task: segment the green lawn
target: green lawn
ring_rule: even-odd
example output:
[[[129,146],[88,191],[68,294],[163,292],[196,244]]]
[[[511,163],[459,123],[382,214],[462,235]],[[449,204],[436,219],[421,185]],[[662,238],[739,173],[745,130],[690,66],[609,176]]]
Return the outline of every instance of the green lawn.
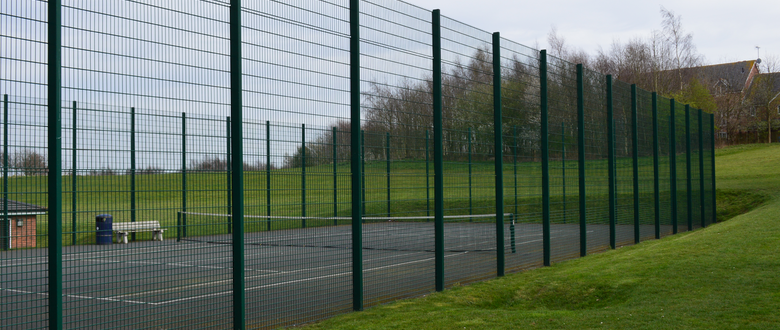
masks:
[[[755,145],[727,148],[716,152],[716,164],[720,221],[742,212],[748,212],[706,228],[578,259],[481,283],[456,288],[417,299],[405,300],[373,308],[363,312],[345,314],[308,327],[314,329],[631,329],[777,329],[780,324],[780,194],[780,146]]]
[[[334,171],[332,163],[306,168],[306,195],[304,204],[302,172],[300,168],[271,170],[271,201],[270,214],[276,216],[302,216],[305,212],[306,216],[333,216],[335,207],[337,216],[349,216],[351,205],[349,163],[336,165],[337,192],[334,199]],[[94,244],[94,217],[99,214],[113,214],[115,222],[129,221],[133,218],[130,175],[76,176],[75,206],[72,176],[63,176],[63,243],[69,246],[75,236],[76,244]],[[424,161],[393,161],[390,165],[390,203],[388,203],[387,162],[373,160],[365,165],[365,215],[382,216],[389,214],[403,216],[433,214],[433,165],[428,166],[428,188],[426,193],[426,167]],[[494,167],[492,162],[473,162],[470,169],[466,162],[445,162],[444,210],[446,215],[495,214],[495,190]],[[136,175],[135,190],[135,221],[156,220],[171,230],[169,236],[176,232],[178,212],[184,209],[181,173]],[[541,164],[537,162],[513,162],[507,158],[504,168],[505,213],[538,214],[541,208]],[[228,176],[225,172],[198,173],[190,171],[186,177],[186,209],[190,212],[225,214],[229,213]],[[565,210],[571,219],[575,218],[578,199],[578,180],[577,161],[550,161],[551,189],[551,212],[561,214]],[[605,160],[589,160],[586,165],[586,176],[591,223],[606,223],[607,180]],[[9,177],[9,199],[48,206],[46,176]],[[245,215],[264,215],[268,214],[266,171],[245,172]],[[227,234],[229,226],[228,218],[187,216],[187,235]],[[623,203],[632,203],[631,158],[618,160],[618,199]],[[642,156],[639,160],[639,169],[643,176],[641,195],[643,207],[652,209],[652,158]],[[39,246],[46,246],[48,216],[38,216]],[[250,231],[267,230],[266,219],[247,219],[246,229]],[[273,220],[271,229],[293,228],[302,225],[301,221]],[[661,158],[663,185],[668,188],[668,159]],[[329,225],[331,221],[308,221],[307,226]],[[630,218],[619,214],[618,223],[633,223]],[[517,221],[538,221],[538,219],[520,216]],[[684,168],[684,157],[678,157],[678,169]],[[151,239],[151,233],[143,233],[138,239]],[[668,203],[668,195],[662,194],[662,203]],[[685,194],[680,194],[679,201],[685,201]],[[652,221],[651,216],[642,222]]]

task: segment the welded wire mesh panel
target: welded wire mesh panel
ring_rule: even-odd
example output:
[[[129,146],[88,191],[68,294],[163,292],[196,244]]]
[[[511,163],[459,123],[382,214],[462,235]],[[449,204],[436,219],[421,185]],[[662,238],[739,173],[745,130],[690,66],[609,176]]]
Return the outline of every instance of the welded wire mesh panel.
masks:
[[[702,156],[699,148],[700,143],[699,134],[699,114],[700,110],[696,109],[691,109],[689,114],[690,118],[689,124],[690,138],[690,171],[691,175],[690,182],[690,192],[692,227],[694,229],[702,227],[701,196],[701,187],[700,189],[701,172],[699,166],[699,158]]]
[[[7,328],[32,329],[47,327],[48,315],[47,278],[48,244],[47,185],[48,161],[46,145],[47,131],[47,109],[45,100],[28,97],[3,95],[2,106],[2,198],[0,202],[0,284],[0,322]],[[24,95],[31,89],[23,79],[18,86],[13,86],[17,93]],[[12,85],[7,80],[2,80],[3,89]],[[7,40],[3,40],[2,44],[7,44]]]
[[[580,255],[579,205],[577,141],[578,131],[577,100],[577,86],[576,65],[548,55],[548,90],[549,96],[548,109],[548,132],[550,186],[551,260],[556,261],[574,258]]]
[[[428,199],[432,184],[433,169],[428,163],[433,148],[432,135],[432,108],[431,72],[432,68],[432,16],[430,12],[406,3],[392,0],[361,1],[361,75],[363,90],[363,128],[364,216],[408,216],[434,214]],[[434,255],[430,252],[393,252],[380,250],[363,250],[364,284],[365,305],[370,306],[400,298],[426,294],[434,289]],[[394,222],[385,226],[368,222],[363,227],[363,243],[367,245],[402,249],[409,244],[433,247],[433,220],[420,220],[420,230],[409,232],[406,224]],[[405,241],[398,238],[407,234]]]
[[[443,16],[441,21],[442,49],[443,113],[444,202],[445,214],[495,214],[495,192],[493,102],[493,60],[491,34]],[[486,252],[445,256],[445,286],[496,276],[495,253],[496,249],[495,226],[486,225],[473,228],[471,245],[483,245]],[[445,247],[456,242],[455,238],[458,234],[454,223],[445,222]],[[490,221],[484,219],[468,221]]]
[[[584,133],[586,200],[586,241],[588,253],[602,251],[609,248],[609,206],[608,155],[607,104],[606,81],[604,75],[584,69],[583,79],[584,121]]]
[[[349,1],[273,1],[251,2],[244,1],[242,11],[244,126],[245,276],[245,305],[248,327],[275,328],[314,321],[351,309],[351,235],[347,220],[334,221],[307,218],[337,215],[349,216],[351,207],[349,179]],[[322,248],[337,245],[344,248]]]
[[[702,144],[703,150],[702,154],[703,160],[703,170],[701,174],[701,178],[704,183],[704,189],[702,193],[704,196],[704,212],[703,216],[705,220],[705,225],[709,225],[713,223],[714,216],[712,208],[712,200],[714,192],[712,188],[712,173],[713,169],[712,158],[713,132],[713,128],[711,125],[711,121],[713,114],[704,113],[702,117],[703,137]]]
[[[538,266],[543,263],[542,224],[542,193],[540,141],[539,56],[538,51],[501,38],[502,72],[504,78],[502,82],[502,129],[504,145],[504,188],[505,212],[513,214],[514,225],[512,226],[509,219],[504,220],[511,225],[504,230],[505,259],[507,271],[517,271],[524,268]],[[515,241],[514,250],[512,246],[512,237]]]
[[[613,115],[615,159],[614,169],[615,181],[615,199],[616,245],[632,244],[634,240],[634,209],[633,186],[633,155],[631,93],[629,84],[619,81],[613,81]]]
[[[660,228],[660,236],[670,235],[674,230],[672,226],[673,222],[671,191],[673,185],[671,181],[671,153],[673,141],[671,139],[673,126],[671,121],[670,104],[670,99],[658,96],[657,101],[658,141],[659,150],[658,155],[658,170],[659,198],[660,212],[659,216]]]
[[[76,236],[79,245],[63,250],[64,323],[66,327],[99,326],[103,328],[124,327],[224,327],[232,323],[230,285],[230,249],[229,245],[199,246],[177,243],[176,234],[197,236],[223,232],[229,221],[196,223],[180,228],[176,212],[186,207],[205,210],[227,210],[227,125],[225,116],[228,108],[227,59],[227,7],[217,1],[185,5],[173,3],[64,1],[63,6],[63,98],[77,103],[63,107],[63,122],[76,118],[62,144],[72,153],[63,152],[64,168],[72,168],[76,182],[71,205],[64,199],[65,211],[77,216]],[[64,222],[64,233],[71,234],[71,224]],[[187,111],[186,122],[178,116]],[[189,159],[182,158],[185,147]]]
[[[653,152],[654,140],[653,123],[652,100],[652,93],[639,89],[637,91],[637,156],[639,203],[639,228],[640,240],[655,239],[655,216],[654,171]]]
[[[687,138],[685,106],[675,101],[675,121],[674,125],[675,131],[675,141],[676,163],[674,164],[676,168],[676,190],[677,200],[677,232],[688,231],[688,204],[687,175],[686,142]]]

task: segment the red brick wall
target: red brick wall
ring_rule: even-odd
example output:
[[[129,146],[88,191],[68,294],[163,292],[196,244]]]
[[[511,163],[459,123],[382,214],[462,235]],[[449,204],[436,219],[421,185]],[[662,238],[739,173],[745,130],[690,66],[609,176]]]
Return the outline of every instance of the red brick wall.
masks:
[[[28,215],[26,216],[10,216],[11,224],[12,248],[25,248],[36,247],[36,215]],[[23,219],[25,224],[21,227],[17,227],[17,220]]]

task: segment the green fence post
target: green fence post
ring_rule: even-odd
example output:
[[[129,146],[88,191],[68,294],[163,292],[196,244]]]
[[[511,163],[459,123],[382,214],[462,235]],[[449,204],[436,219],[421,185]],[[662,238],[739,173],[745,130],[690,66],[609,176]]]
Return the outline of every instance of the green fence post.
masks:
[[[48,156],[49,164],[48,187],[48,282],[49,330],[59,330],[63,328],[63,302],[62,295],[63,291],[62,280],[63,275],[62,262],[62,181],[61,174],[62,170],[61,153],[61,93],[62,69],[61,65],[62,29],[62,11],[61,0],[49,0],[48,5],[48,110]]]
[[[180,226],[181,233],[181,237],[187,237],[187,170],[187,157],[186,159],[187,152],[186,143],[187,139],[186,130],[186,113],[182,112],[181,118],[182,122],[182,154],[181,159],[182,183],[182,209],[181,228]]]
[[[272,231],[271,206],[271,160],[270,127],[270,121],[266,121],[266,213],[267,231]]]
[[[390,147],[390,134],[388,131],[386,134],[386,182],[387,192],[386,190],[387,196],[387,216],[390,217],[391,213],[391,174]]]
[[[429,148],[429,130],[425,130],[425,162],[426,184],[426,216],[430,216],[430,177],[429,173],[430,171],[429,166],[430,168],[429,155],[430,155]]]
[[[711,172],[712,206],[712,224],[717,222],[716,194],[716,177],[715,170],[716,172],[715,164],[715,147],[714,114],[711,114],[710,117],[711,149]]]
[[[494,115],[494,127],[495,169],[496,218],[497,260],[497,276],[504,276],[505,270],[504,217],[503,160],[503,144],[502,121],[502,95],[501,56],[500,35],[498,31],[493,34],[493,93]]]
[[[577,64],[576,68],[577,72],[577,101],[578,123],[578,170],[579,206],[580,247],[580,256],[587,256],[587,222],[586,199],[586,182],[585,177],[586,173],[585,154],[585,146],[584,111],[585,107],[584,102],[584,69],[582,64]]]
[[[363,310],[363,274],[362,251],[362,198],[361,194],[362,184],[362,170],[360,116],[361,107],[360,74],[360,45],[359,0],[350,0],[350,97],[351,153],[351,164],[352,238],[352,273],[353,309],[357,311]]]
[[[612,75],[607,75],[606,78],[607,107],[608,147],[608,162],[609,202],[609,217],[610,247],[614,250],[616,247],[616,188],[615,167],[616,167],[614,127],[613,93],[612,86],[613,88]]]
[[[468,201],[469,209],[469,215],[473,215],[473,204],[472,181],[472,130],[469,126],[467,131],[468,151],[468,189],[469,203]],[[473,221],[473,218],[470,218],[469,221]]]
[[[433,100],[434,152],[434,214],[435,218],[434,222],[435,236],[435,287],[436,291],[442,291],[444,287],[444,237],[443,214],[443,141],[442,110],[443,104],[442,95],[442,66],[441,43],[441,23],[439,10],[433,10],[432,15],[433,75]]]
[[[517,171],[518,149],[518,130],[516,124],[513,128],[514,145],[513,152],[513,176],[514,182],[513,180],[514,196],[514,211],[512,221],[513,219],[513,225],[518,213],[518,194]]]
[[[334,220],[333,224],[334,226],[338,225],[338,220],[336,219],[338,216],[338,173],[337,175],[338,155],[337,151],[338,147],[337,132],[337,127],[332,127],[333,161],[333,214]]]
[[[652,118],[653,122],[652,126],[653,132],[653,155],[654,195],[654,220],[655,238],[660,240],[660,184],[659,161],[659,140],[658,121],[657,92],[652,92]]]
[[[638,119],[638,115],[637,88],[635,84],[631,84],[631,100],[632,122],[632,143],[633,165],[633,186],[634,218],[634,241],[637,245],[640,241],[640,209],[639,204],[640,200],[639,195],[639,180],[638,157],[638,127],[637,123]]]
[[[231,144],[232,146],[231,131],[231,117],[227,115],[226,120],[226,170],[227,178],[226,182],[227,190],[226,188],[227,198],[227,214],[232,215],[232,196],[233,198],[232,189],[232,174],[231,176],[232,161]],[[232,222],[233,220],[231,216],[228,216],[227,221],[228,221],[227,226],[228,234],[232,233]]]
[[[71,245],[77,245],[77,102],[73,100],[72,105],[73,110],[72,117],[72,152],[71,154],[72,158],[71,183],[72,187],[71,197],[72,231],[72,240]],[[7,101],[6,106],[7,108]]]
[[[301,156],[302,154],[301,175],[301,197],[302,203],[301,207],[302,217],[302,228],[306,228],[306,161],[307,163],[306,154],[305,127],[305,124],[302,124],[302,149]]]
[[[702,121],[703,119],[702,110],[698,109],[698,142],[699,176],[699,189],[700,217],[701,227],[703,228],[707,226],[705,218],[705,194],[704,173],[703,140],[703,125]]]
[[[4,93],[3,102],[3,218],[2,227],[0,230],[0,234],[3,238],[2,242],[3,244],[2,249],[7,250],[11,249],[11,241],[10,236],[11,236],[9,223],[8,192],[9,187],[8,178],[9,173],[8,144],[8,114],[9,110],[8,105],[8,95]]]
[[[245,329],[245,311],[244,226],[243,165],[243,103],[242,96],[243,90],[242,83],[241,4],[241,0],[231,0],[230,7],[230,86],[232,127],[231,131],[234,137],[231,141],[231,146],[233,159],[232,164],[232,191],[233,195],[232,214],[232,260],[233,276],[232,280],[233,300],[233,329]]]
[[[548,117],[547,54],[545,50],[540,50],[540,62],[539,66],[540,76],[540,96],[541,118],[541,142],[542,164],[542,201],[543,239],[543,262],[544,266],[551,266],[550,212],[549,151],[548,134],[549,136]]]
[[[691,155],[692,150],[691,145],[691,138],[690,107],[687,103],[685,106],[685,123],[686,145],[686,193],[687,227],[690,232],[693,228],[693,219],[692,214],[693,210],[692,203],[692,178]]]
[[[182,229],[181,231],[182,225],[182,211],[177,211],[177,223],[176,221],[177,242],[180,242],[182,237]]]
[[[562,185],[562,193],[563,215],[563,223],[566,224],[566,215],[567,211],[566,196],[566,153],[565,130],[565,123],[561,121],[561,144],[562,152],[561,157]]]
[[[130,172],[131,180],[131,189],[130,208],[131,214],[130,221],[135,223],[136,219],[136,169],[136,137],[135,139],[136,132],[136,128],[135,121],[136,123],[135,108],[131,106],[130,119],[130,130],[131,174]],[[134,241],[136,240],[136,235],[133,231],[131,234],[131,240]]]
[[[361,156],[360,160],[362,180],[361,179],[362,186],[361,191],[362,197],[361,201],[362,201],[361,205],[362,209],[361,214],[365,214],[366,200],[366,182],[365,159],[365,131],[361,129],[360,134],[360,145],[359,143],[360,151],[360,156]],[[362,221],[365,222],[365,220]]]
[[[670,188],[671,210],[673,234],[677,234],[678,230],[677,197],[677,186],[676,163],[676,132],[675,99],[670,99],[670,148],[669,152],[670,172]]]

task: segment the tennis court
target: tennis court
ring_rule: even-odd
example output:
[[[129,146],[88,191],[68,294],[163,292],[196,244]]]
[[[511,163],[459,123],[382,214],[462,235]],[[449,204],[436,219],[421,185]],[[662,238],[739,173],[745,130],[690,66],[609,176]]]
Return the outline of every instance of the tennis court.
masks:
[[[230,235],[215,235],[162,241],[140,241],[129,244],[66,247],[63,251],[64,300],[70,308],[66,312],[66,322],[113,327],[178,327],[192,324],[193,319],[220,324],[216,319],[232,306],[232,258]],[[342,225],[245,234],[245,275],[247,300],[253,302],[246,309],[271,324],[279,321],[279,306],[296,306],[312,316],[339,312],[351,308],[351,226]],[[363,259],[366,297],[375,304],[401,297],[418,295],[420,290],[434,292],[434,222],[409,222],[385,221],[363,225]],[[495,267],[472,267],[481,264],[496,264],[495,223],[484,222],[445,223],[445,277],[449,286],[495,276]],[[2,299],[19,309],[26,310],[26,320],[15,319],[20,325],[34,323],[46,315],[47,306],[37,299],[47,294],[47,256],[23,257],[24,251],[8,251],[9,255],[1,261],[4,271],[0,278]],[[505,224],[505,248],[508,264],[526,267],[541,264],[542,233],[539,225]],[[553,225],[551,232],[554,251],[564,253],[579,253],[579,225]],[[608,241],[609,227],[590,225],[587,236],[594,246]],[[394,281],[415,284],[416,290],[398,291]],[[161,313],[178,316],[161,320],[149,316]],[[6,308],[2,313],[14,313]],[[515,234],[513,247],[511,233]],[[31,283],[30,278],[40,279]]]

